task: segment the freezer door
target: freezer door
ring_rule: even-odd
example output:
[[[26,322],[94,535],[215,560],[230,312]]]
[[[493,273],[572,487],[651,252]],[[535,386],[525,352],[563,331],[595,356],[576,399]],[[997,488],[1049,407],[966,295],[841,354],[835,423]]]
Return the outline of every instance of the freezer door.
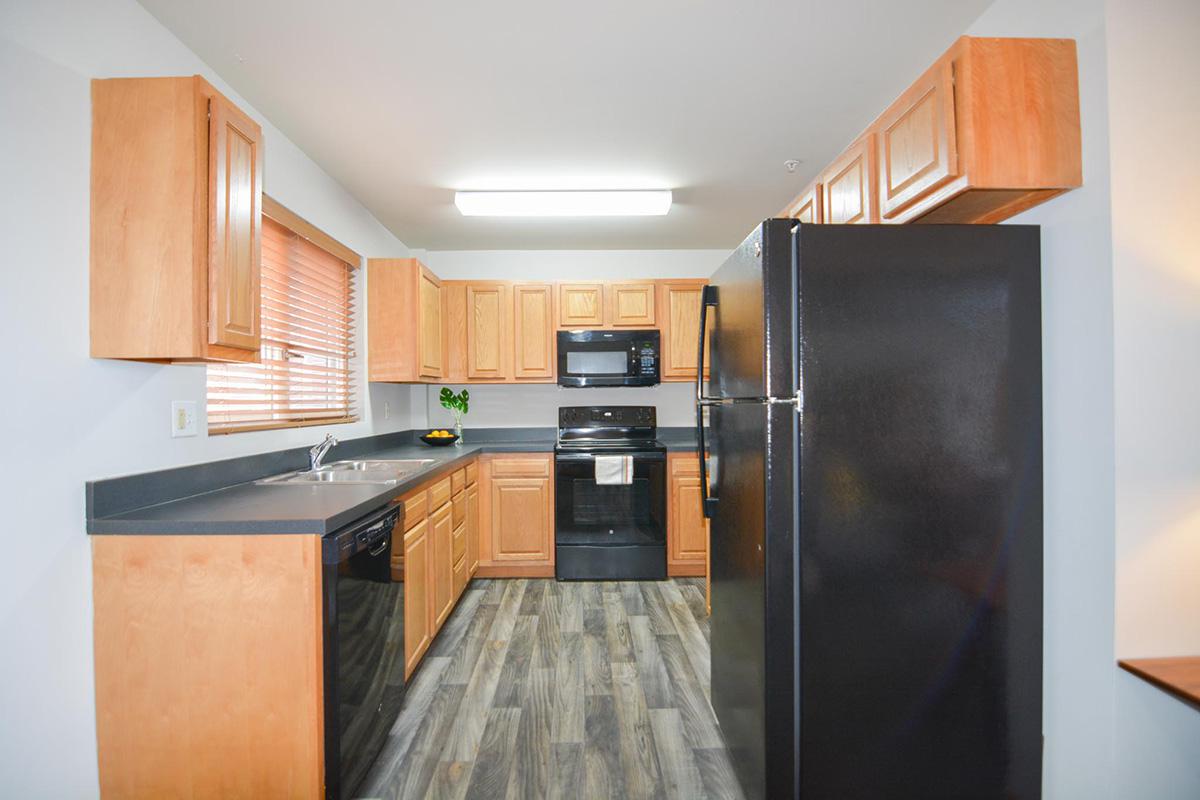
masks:
[[[796,223],[791,220],[766,220],[743,242],[714,274],[710,281],[716,304],[709,312],[713,317],[710,351],[710,379],[707,395],[727,399],[754,399],[768,397],[790,397],[794,394],[793,369],[795,292],[792,262],[791,232]]]
[[[711,528],[712,611],[711,624],[712,704],[746,798],[793,797],[796,788],[795,715],[795,607],[793,602],[795,553],[795,409],[788,404],[730,403],[710,408],[714,494],[719,498]]]

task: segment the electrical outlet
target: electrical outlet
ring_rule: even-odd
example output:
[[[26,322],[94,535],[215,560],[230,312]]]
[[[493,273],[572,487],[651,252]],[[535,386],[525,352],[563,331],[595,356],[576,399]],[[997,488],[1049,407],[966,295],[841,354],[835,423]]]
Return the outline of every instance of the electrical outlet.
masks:
[[[197,414],[195,401],[173,401],[171,407],[171,438],[192,437],[197,435]]]

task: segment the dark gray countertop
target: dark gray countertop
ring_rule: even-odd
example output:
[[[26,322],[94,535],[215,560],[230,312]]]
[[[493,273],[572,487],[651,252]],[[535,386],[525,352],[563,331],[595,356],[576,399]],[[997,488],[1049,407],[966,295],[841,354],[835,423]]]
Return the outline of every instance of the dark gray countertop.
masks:
[[[541,430],[529,430],[525,438],[471,443],[469,430],[466,445],[435,448],[420,444],[384,444],[372,448],[367,444],[346,450],[356,459],[434,459],[431,465],[395,484],[331,484],[311,485],[256,484],[252,480],[206,491],[93,516],[95,508],[108,508],[118,502],[107,497],[93,500],[98,482],[88,484],[88,534],[327,534],[350,523],[422,483],[453,471],[471,458],[484,453],[511,452],[553,452],[554,440]],[[223,472],[212,465],[197,465],[160,473],[184,473],[174,478],[176,484],[201,486],[207,472]],[[694,450],[694,436],[681,429],[661,429],[660,440],[672,451]],[[292,463],[280,468],[278,456],[271,462],[273,471],[259,474],[256,479],[301,467]],[[146,497],[161,496],[168,491],[156,485],[150,488],[135,486]],[[153,480],[154,474],[109,480],[113,483]],[[330,462],[350,457],[336,448],[326,460]],[[214,462],[223,466],[232,462]]]

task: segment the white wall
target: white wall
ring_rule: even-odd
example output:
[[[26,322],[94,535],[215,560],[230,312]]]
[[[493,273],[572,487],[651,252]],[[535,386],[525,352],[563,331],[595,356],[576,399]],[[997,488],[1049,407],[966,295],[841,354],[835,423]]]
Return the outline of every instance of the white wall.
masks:
[[[265,188],[277,199],[365,256],[404,256],[408,250],[363,208],[132,0],[6,0],[0,7],[0,225],[4,237],[6,286],[0,299],[0,319],[11,354],[3,397],[5,477],[0,483],[5,513],[0,570],[0,784],[6,797],[88,797],[98,794],[92,668],[90,545],[84,530],[84,480],[293,446],[318,440],[325,428],[169,439],[169,406],[173,399],[204,400],[204,368],[93,360],[88,357],[88,240],[90,124],[89,79],[106,76],[203,74],[265,125]],[[357,436],[412,425],[409,387],[373,387],[360,404],[362,422],[329,428],[338,435]],[[386,402],[392,418],[382,419]]]
[[[1194,146],[1200,121],[1200,4],[1192,0],[1110,0],[1106,3],[1112,191],[1115,357],[1116,533],[1116,655],[1123,658],[1200,654],[1200,403],[1200,199],[1200,156]],[[1116,797],[1194,798],[1200,796],[1200,713],[1125,673],[1118,673],[1116,684]]]
[[[530,251],[426,251],[414,253],[442,279],[571,281],[709,277],[730,253],[725,250],[704,250],[574,251],[534,250]],[[659,426],[694,426],[694,389],[690,383],[664,383],[652,388],[566,390],[555,385],[476,385],[468,387],[471,395],[471,409],[464,421],[464,427],[555,427],[559,406],[608,404],[653,405],[657,408]],[[436,400],[440,385],[430,385],[426,390],[425,404],[427,425],[447,427],[454,419]]]

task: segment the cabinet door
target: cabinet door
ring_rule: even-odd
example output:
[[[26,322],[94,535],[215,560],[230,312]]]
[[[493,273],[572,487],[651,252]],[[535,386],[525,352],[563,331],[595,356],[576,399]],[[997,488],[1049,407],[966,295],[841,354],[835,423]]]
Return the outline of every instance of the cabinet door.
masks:
[[[431,572],[432,578],[433,631],[436,633],[449,615],[454,604],[453,583],[452,531],[450,504],[446,504],[433,513],[429,520],[430,528],[432,560]]]
[[[260,301],[262,146],[261,128],[246,115],[219,96],[210,98],[209,137],[209,222],[210,226],[208,264],[209,344],[257,351],[260,344]]]
[[[456,602],[461,595],[468,579],[467,560],[465,556],[466,543],[466,527],[465,523],[455,528],[452,534],[452,549],[454,553],[463,555],[454,559],[452,582],[452,603]]]
[[[914,83],[877,121],[878,135],[879,202],[882,218],[888,219],[957,175],[957,159],[952,62],[947,57]]]
[[[664,324],[662,331],[662,377],[667,378],[695,378],[696,372],[698,333],[703,282],[679,283],[662,283]],[[706,338],[704,365],[706,375],[708,370],[708,347]]]
[[[444,358],[441,283],[433,274],[422,266],[418,270],[418,306],[419,372],[422,378],[443,378]]]
[[[479,527],[480,523],[478,485],[470,484],[465,491],[467,504],[466,515],[466,552],[467,572],[468,580],[476,572],[479,562]]]
[[[508,376],[509,331],[508,312],[508,287],[501,284],[470,284],[466,288],[467,377],[474,379],[502,379]]]
[[[515,359],[514,376],[518,378],[553,378],[555,373],[554,338],[552,307],[553,302],[552,287],[548,284],[519,284],[513,287],[514,299],[514,355]]]
[[[558,327],[563,328],[576,328],[601,327],[604,323],[603,285],[599,284],[558,284]]]
[[[874,134],[868,134],[854,144],[826,170],[820,181],[823,192],[823,210],[824,222],[836,224],[861,224],[877,222],[878,217],[876,196]]]
[[[673,472],[670,478],[670,510],[669,519],[671,523],[668,539],[670,562],[690,562],[698,569],[704,566],[707,548],[707,527],[701,508],[700,478],[698,474],[678,474]]]
[[[607,287],[609,300],[609,319],[614,327],[652,327],[655,323],[655,287],[653,283],[641,283],[629,282],[611,284]]]
[[[430,574],[429,527],[428,520],[421,520],[405,534],[404,540],[405,644],[406,677],[413,671],[428,648],[432,638],[432,619]]]
[[[821,184],[815,183],[809,186],[799,197],[788,212],[788,216],[804,223],[822,223],[821,204]]]
[[[552,557],[552,536],[550,477],[494,477],[491,483],[492,557],[495,561],[549,561]]]

